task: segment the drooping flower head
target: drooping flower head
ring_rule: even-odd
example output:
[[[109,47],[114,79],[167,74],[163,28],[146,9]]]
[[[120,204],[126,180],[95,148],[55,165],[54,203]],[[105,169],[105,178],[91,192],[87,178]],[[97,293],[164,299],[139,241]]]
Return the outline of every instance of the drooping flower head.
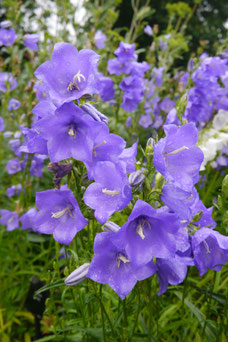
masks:
[[[39,210],[35,218],[35,230],[40,233],[47,234],[53,234],[54,239],[60,243],[68,245],[70,244],[77,232],[84,228],[88,222],[83,216],[81,212],[77,202],[72,192],[64,189],[65,190],[49,190],[42,192],[36,193],[36,205]]]
[[[39,79],[45,81],[49,88],[49,94],[55,105],[59,107],[65,102],[69,102],[80,98],[87,93],[91,95],[97,93],[96,81],[97,65],[99,57],[94,51],[87,49],[83,49],[79,51],[73,45],[66,43],[57,43],[55,45],[51,60],[44,63],[34,72],[35,76]]]

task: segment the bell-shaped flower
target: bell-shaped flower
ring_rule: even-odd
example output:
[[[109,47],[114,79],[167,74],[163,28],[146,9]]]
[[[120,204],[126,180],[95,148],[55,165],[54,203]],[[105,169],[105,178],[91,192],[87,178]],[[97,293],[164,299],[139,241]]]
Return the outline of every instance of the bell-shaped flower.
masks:
[[[168,285],[168,284],[173,285],[177,285],[183,282],[187,274],[187,272],[188,266],[192,266],[193,264],[192,259],[188,257],[179,257],[177,254],[174,258],[164,259],[157,259],[156,262],[158,278],[158,280],[160,284],[160,290],[157,295],[160,295],[167,291]]]
[[[46,116],[35,124],[36,131],[40,133],[41,137],[47,140],[47,146],[48,152],[51,162],[57,162],[72,157],[77,160],[91,160],[93,147],[93,130],[95,130],[96,126],[103,127],[103,124],[97,122],[91,118],[91,116],[84,114],[81,108],[80,108],[73,103],[65,103],[55,111],[55,115]]]
[[[201,228],[195,232],[195,233],[192,237],[192,248],[194,259],[195,264],[199,271],[200,277],[207,272],[207,269],[212,269],[216,271],[220,271],[222,267],[228,260],[228,237],[222,235],[218,232],[208,228]]]
[[[209,227],[214,228],[216,224],[211,216],[213,207],[207,209],[199,198],[199,196],[195,188],[192,189],[192,191],[185,191],[171,182],[164,185],[162,189],[162,194],[161,198],[165,205],[169,207],[171,211],[175,213],[179,216],[181,224],[184,226],[187,226],[196,214],[199,213],[199,220],[193,223],[198,226],[203,227]]]
[[[166,208],[155,209],[147,203],[139,199],[136,203],[127,221],[120,230],[125,231],[126,250],[130,258],[135,264],[139,265],[143,263],[145,264],[152,260],[153,257],[164,258],[174,257],[176,250],[175,234],[179,228],[179,224],[177,216],[174,214],[167,212]]]
[[[140,265],[140,267],[136,267],[132,262],[124,247],[124,243],[121,232],[114,233],[112,232],[97,233],[94,244],[94,252],[95,254],[90,265],[87,277],[98,283],[104,284],[108,284],[118,295],[122,300],[133,288],[138,280],[143,280],[153,275],[156,270],[156,267],[152,261],[146,265]]]
[[[0,211],[0,216],[1,214],[0,223],[1,225],[5,225],[7,227],[7,231],[11,231],[15,229],[19,228],[19,221],[18,214],[14,212],[12,212],[8,210],[3,209],[1,210]]]
[[[64,189],[65,190],[49,190],[41,192],[36,193],[36,205],[39,210],[35,218],[34,230],[40,233],[47,234],[53,234],[54,239],[60,243],[64,244],[69,245],[77,233],[85,227],[88,222],[83,216],[81,212],[77,202],[72,192]]]
[[[84,202],[90,207],[95,210],[95,216],[98,221],[103,225],[111,215],[115,212],[121,210],[126,207],[132,198],[131,188],[126,174],[123,172],[122,168],[115,164],[109,161],[103,162],[98,162],[93,172],[93,176],[95,180],[95,182],[89,185],[84,195]]]
[[[70,102],[80,98],[87,93],[91,95],[97,93],[96,80],[97,68],[97,64],[99,57],[95,52],[89,49],[83,49],[78,52],[77,48],[70,44],[66,43],[58,43],[55,44],[53,53],[50,61],[47,61],[40,66],[34,73],[37,78],[45,81],[49,88],[49,94],[53,102],[57,107],[61,106],[64,102]]]
[[[188,123],[178,128],[178,126],[172,124],[164,126],[166,137],[159,140],[157,144],[154,147],[154,167],[163,175],[166,180],[170,180],[185,191],[190,191],[199,178],[199,172],[201,164],[204,158],[203,152],[201,151],[199,147],[195,146],[198,136],[198,132],[196,126],[192,123]]]

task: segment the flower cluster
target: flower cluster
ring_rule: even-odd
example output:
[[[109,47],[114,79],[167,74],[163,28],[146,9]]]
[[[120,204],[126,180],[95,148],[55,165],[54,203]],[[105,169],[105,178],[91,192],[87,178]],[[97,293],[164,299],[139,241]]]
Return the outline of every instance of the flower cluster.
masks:
[[[109,284],[122,300],[131,291],[137,282],[157,274],[160,285],[159,295],[166,291],[169,284],[176,285],[184,281],[189,266],[196,266],[201,276],[209,269],[219,270],[228,259],[228,238],[214,230],[216,224],[212,217],[212,208],[205,208],[195,187],[200,178],[199,172],[204,166],[205,149],[197,146],[199,131],[198,124],[209,120],[214,110],[227,110],[227,61],[219,57],[204,58],[201,65],[191,74],[193,66],[189,66],[189,73],[176,75],[174,82],[181,84],[183,90],[191,76],[195,86],[190,89],[186,108],[181,113],[175,100],[180,100],[180,91],[177,96],[162,95],[163,78],[165,71],[163,67],[154,68],[148,76],[149,65],[145,62],[138,63],[134,45],[122,42],[114,53],[116,58],[108,61],[109,74],[123,77],[118,86],[123,92],[121,108],[127,112],[135,111],[143,100],[145,113],[140,113],[139,126],[157,128],[163,126],[165,136],[155,141],[150,137],[145,150],[143,161],[136,164],[138,139],[130,148],[122,137],[110,131],[108,117],[95,108],[93,96],[98,93],[104,102],[114,99],[114,81],[98,72],[97,67],[99,56],[91,49],[78,50],[73,45],[66,43],[56,43],[51,59],[40,65],[35,72],[37,80],[33,88],[39,103],[32,109],[33,117],[27,127],[20,123],[20,131],[13,134],[7,131],[3,134],[16,157],[8,161],[6,167],[10,176],[28,168],[32,176],[41,177],[45,160],[50,158],[49,171],[54,173],[54,188],[36,193],[36,208],[31,208],[19,218],[20,211],[14,212],[2,208],[0,223],[6,225],[9,231],[20,227],[41,234],[51,234],[57,242],[69,245],[78,233],[87,226],[89,220],[95,218],[105,231],[97,234],[94,243],[94,255],[90,263],[83,264],[66,279],[66,285],[74,285],[87,278],[102,284]],[[9,72],[0,73],[0,91],[7,92],[17,87],[17,81]],[[227,125],[226,112],[220,111],[214,119],[214,129],[221,130]],[[24,195],[24,185],[16,184],[7,189],[8,197]],[[26,46],[33,50],[37,49],[38,35],[28,35],[24,36]],[[117,211],[124,211],[125,222],[121,227],[109,220]],[[12,97],[7,105],[12,115],[24,105]],[[103,49],[106,37],[98,30],[93,40],[97,47]],[[71,184],[61,186],[62,179],[66,176],[75,178],[77,190]],[[160,49],[166,51],[169,36],[160,41]],[[154,34],[150,26],[144,32],[149,35]],[[84,181],[82,187],[78,175],[83,174]],[[206,82],[213,96],[204,89]],[[159,193],[159,198],[152,199],[154,192]],[[4,130],[4,122],[0,121],[0,130]],[[196,97],[200,98],[201,107],[197,105]],[[128,126],[132,123],[129,117]]]
[[[110,74],[120,75],[122,74],[129,74],[129,76],[123,78],[120,84],[119,83],[119,87],[123,92],[123,101],[121,107],[128,112],[136,111],[138,103],[142,101],[144,94],[144,86],[143,77],[146,71],[148,71],[150,67],[145,61],[141,63],[137,62],[137,56],[135,53],[135,45],[121,42],[118,48],[114,53],[117,57],[108,61],[108,70]]]

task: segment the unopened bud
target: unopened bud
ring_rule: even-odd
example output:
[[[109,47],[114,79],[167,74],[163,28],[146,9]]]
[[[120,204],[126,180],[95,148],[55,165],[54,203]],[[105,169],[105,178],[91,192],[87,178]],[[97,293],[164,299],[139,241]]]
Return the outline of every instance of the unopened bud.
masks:
[[[60,189],[60,186],[62,178],[71,172],[72,168],[73,167],[71,163],[66,163],[62,164],[58,163],[49,163],[48,168],[50,171],[54,173],[54,177],[53,182],[56,188],[59,189]]]
[[[155,140],[151,137],[150,137],[147,142],[146,149],[146,154],[151,154],[153,151],[155,143]]]
[[[203,216],[204,212],[201,210],[195,214],[192,220],[192,222],[198,222]]]
[[[145,178],[145,176],[141,170],[137,170],[139,171],[136,171],[130,174],[129,179],[129,183],[131,187],[135,187],[138,186],[143,183],[143,182]]]
[[[120,227],[120,226],[111,221],[109,221],[105,223],[103,227],[103,229],[107,232],[113,232],[115,233],[119,231]]]
[[[103,114],[98,111],[95,107],[88,103],[86,103],[82,105],[81,108],[82,109],[88,114],[96,121],[106,123],[104,124],[108,124],[108,118]]]
[[[85,280],[90,266],[90,263],[85,263],[73,271],[65,280],[65,285],[69,286],[73,286],[76,285]]]

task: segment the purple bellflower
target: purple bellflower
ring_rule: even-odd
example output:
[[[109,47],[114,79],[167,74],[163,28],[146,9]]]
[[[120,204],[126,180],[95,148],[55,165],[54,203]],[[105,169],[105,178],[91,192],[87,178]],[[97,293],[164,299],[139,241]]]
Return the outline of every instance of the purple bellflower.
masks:
[[[7,196],[10,197],[14,196],[15,195],[19,196],[21,192],[22,188],[21,184],[17,184],[19,185],[14,185],[8,188],[7,189]]]
[[[131,173],[135,171],[136,171],[135,163],[136,163],[137,148],[138,144],[138,139],[131,147],[127,148],[125,148],[119,157],[119,163],[120,163],[122,168],[124,169],[125,173]]]
[[[158,280],[160,284],[160,290],[158,293],[159,296],[165,292],[166,292],[167,288],[168,288],[168,284],[173,285],[177,285],[183,282],[187,274],[187,269],[189,264],[189,266],[193,265],[192,259],[188,257],[179,257],[177,254],[174,258],[164,259],[157,259],[156,261],[156,265],[158,269],[157,272],[158,276]]]
[[[93,174],[95,182],[89,185],[85,192],[84,197],[84,202],[90,207],[95,210],[95,216],[99,223],[104,224],[113,213],[117,211],[121,210],[126,207],[132,198],[131,188],[129,184],[127,176],[120,167],[109,161],[103,162],[98,162],[94,170]]]
[[[0,91],[5,92],[8,90],[14,90],[17,86],[17,80],[14,78],[13,77],[11,73],[4,72],[0,72]]]
[[[139,125],[143,127],[143,128],[147,128],[152,124],[151,115],[149,114],[144,114],[146,115],[141,115],[139,121]]]
[[[185,191],[190,191],[199,178],[199,172],[201,164],[204,158],[203,152],[201,151],[199,147],[195,146],[198,137],[198,133],[197,129],[193,123],[188,123],[178,128],[178,126],[172,124],[164,126],[166,137],[159,140],[159,141],[154,147],[154,167],[163,175],[166,180],[170,180]]]
[[[11,231],[20,227],[19,226],[18,214],[14,212],[12,212],[8,210],[3,209],[1,210],[0,211],[1,218],[0,220],[0,224],[5,225],[7,227],[7,231]]]
[[[132,262],[133,262],[137,265],[146,264],[151,261],[153,257],[164,258],[174,257],[176,250],[175,234],[179,228],[179,223],[176,215],[160,209],[156,210],[147,203],[139,199],[136,203],[127,221],[120,230],[125,232],[124,238],[126,243],[126,250]]]
[[[64,104],[56,110],[55,115],[46,116],[35,124],[35,128],[46,141],[47,139],[47,146],[48,152],[51,162],[57,162],[72,157],[77,160],[85,161],[91,160],[93,147],[93,130],[98,126],[103,128],[103,124],[92,119],[90,115],[84,114],[83,110],[72,102]]]
[[[113,53],[119,58],[117,59],[131,60],[135,60],[137,57],[135,53],[135,44],[131,44],[125,43],[121,41],[119,46],[115,52]]]
[[[143,280],[153,275],[156,271],[156,267],[152,261],[146,265],[141,265],[140,267],[136,267],[131,261],[124,247],[124,243],[120,232],[115,233],[111,232],[104,232],[96,235],[94,246],[94,251],[95,255],[93,258],[88,271],[87,278],[89,278],[96,282],[103,284],[108,284],[118,295],[123,300],[129,292],[133,289],[138,280]]]
[[[48,154],[47,147],[47,142],[41,135],[38,131],[34,129],[30,129],[22,126],[20,127],[24,137],[25,141],[20,148],[21,153],[22,152],[29,153],[35,153],[47,155]]]
[[[110,134],[107,126],[98,126],[98,135],[97,133],[93,140],[93,145],[91,151],[88,162],[86,160],[84,161],[87,168],[88,173],[88,177],[90,180],[93,179],[93,172],[95,167],[98,162],[103,161],[111,161],[114,163],[118,163],[119,157],[124,150],[126,143],[121,137],[115,134]]]
[[[25,214],[21,216],[19,220],[20,220],[22,227],[23,230],[28,230],[26,229],[32,230],[34,227],[35,218],[37,214],[37,210],[34,208],[30,208]]]
[[[14,174],[22,170],[22,167],[19,159],[18,158],[14,158],[14,159],[9,160],[6,166],[7,170],[9,174]]]
[[[37,43],[39,39],[39,35],[37,34],[27,34],[23,37],[25,38],[24,43],[27,47],[34,51],[38,50],[38,46]]]
[[[11,29],[0,29],[0,44],[4,45],[5,46],[9,46],[13,45],[13,44],[17,38],[17,36],[15,31],[12,27]]]
[[[99,74],[97,82],[97,88],[100,96],[103,101],[111,101],[114,97],[115,91],[114,87],[114,83],[112,79],[108,77],[106,77],[101,74]]]
[[[34,73],[37,78],[45,82],[49,88],[49,94],[54,104],[59,107],[65,102],[69,102],[80,98],[87,93],[91,95],[97,93],[96,79],[95,75],[97,74],[97,64],[99,57],[94,51],[87,49],[83,49],[79,51],[73,45],[66,43],[58,43],[55,44],[53,53],[50,61],[47,61],[40,66]]]
[[[105,42],[107,38],[105,34],[100,30],[98,30],[95,34],[94,38],[94,42],[95,46],[99,49],[103,49],[105,46]]]
[[[132,64],[127,60],[117,59],[112,59],[108,61],[108,71],[110,74],[114,74],[119,76],[120,75],[123,73],[125,74],[129,74],[130,73],[132,68]]]
[[[53,234],[54,239],[60,243],[64,244],[69,245],[77,233],[85,227],[88,222],[83,216],[81,212],[77,202],[72,192],[64,189],[65,190],[49,190],[42,192],[36,193],[36,205],[39,210],[35,218],[35,226],[34,230],[40,233],[47,234]]]
[[[228,237],[222,235],[218,232],[208,228],[201,228],[195,232],[192,238],[192,249],[194,256],[194,260],[195,264],[199,271],[200,277],[207,272],[207,269],[212,269],[216,271],[220,271],[222,267],[228,260]]]
[[[20,106],[20,102],[17,100],[13,98],[9,101],[8,111],[9,109],[9,111],[18,109]]]
[[[181,224],[187,226],[196,214],[200,212],[200,217],[199,221],[193,223],[196,225],[202,227],[209,227],[214,228],[216,224],[213,220],[211,216],[213,207],[207,209],[199,198],[199,196],[195,188],[192,189],[192,191],[185,191],[177,186],[173,183],[168,183],[163,186],[162,190],[162,194],[161,198],[165,205],[169,207],[172,212],[179,216]]]

